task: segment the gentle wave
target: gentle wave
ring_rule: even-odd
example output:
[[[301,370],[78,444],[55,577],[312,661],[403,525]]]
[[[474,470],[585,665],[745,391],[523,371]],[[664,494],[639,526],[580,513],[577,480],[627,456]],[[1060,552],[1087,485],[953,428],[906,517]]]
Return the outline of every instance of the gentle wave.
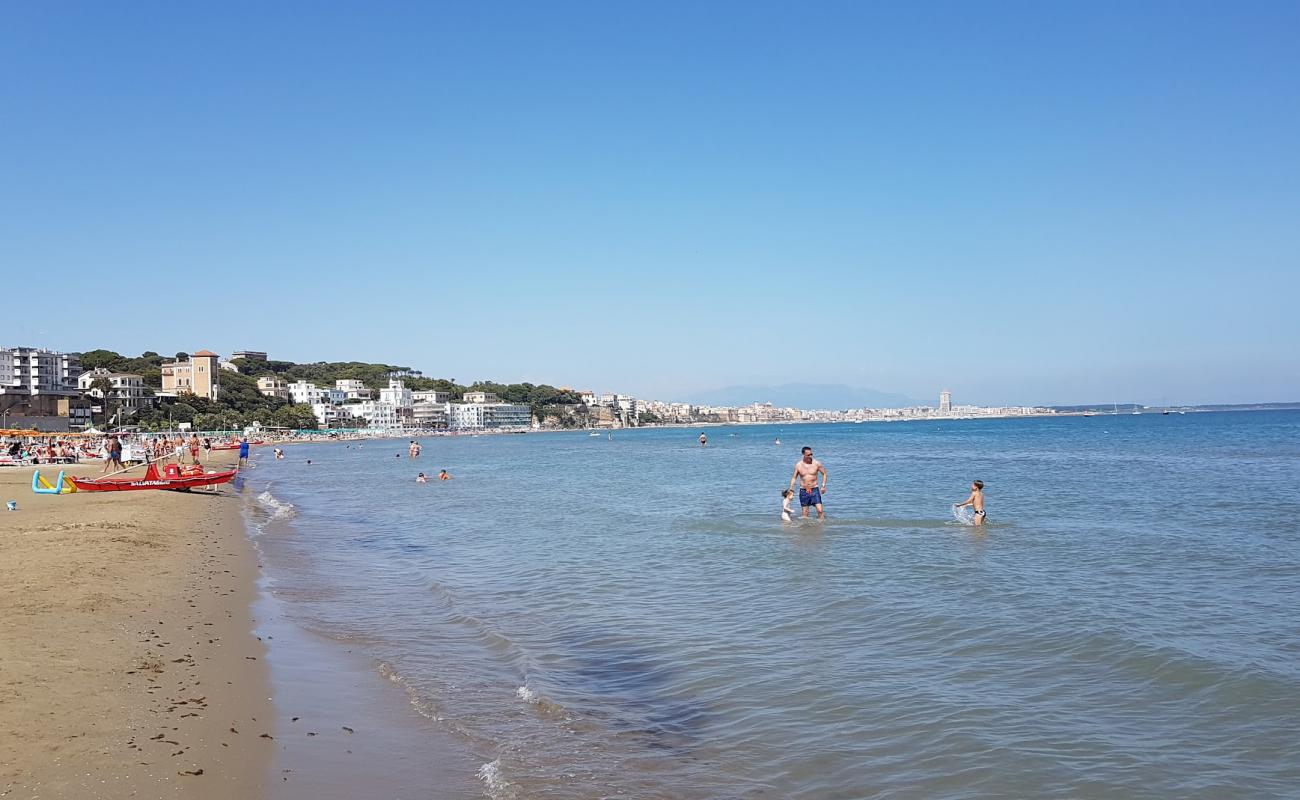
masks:
[[[256,502],[274,519],[284,519],[294,516],[297,512],[294,505],[280,500],[273,495],[270,491],[266,490],[256,496]]]
[[[275,542],[277,592],[318,628],[374,657],[385,680],[404,688],[415,711],[463,737],[476,753],[479,780],[490,798],[744,798],[1068,796],[1282,796],[1297,779],[1291,744],[1300,733],[1300,627],[1294,615],[1294,579],[1300,573],[1299,508],[1285,498],[1300,472],[1300,425],[1237,415],[1229,432],[1208,436],[1138,417],[1124,439],[1073,421],[1022,421],[905,428],[801,428],[834,475],[826,521],[781,525],[774,496],[788,478],[791,456],[739,437],[707,452],[677,442],[672,431],[627,432],[616,447],[593,448],[576,435],[441,440],[425,449],[458,476],[432,495],[410,491],[409,463],[382,453],[322,450],[315,466],[269,464],[302,511],[299,535]],[[975,477],[986,480],[993,524],[970,536],[971,514],[950,506]],[[1236,450],[1251,445],[1270,459],[1215,461],[1210,455],[1225,440]],[[1205,503],[1203,474],[1216,471],[1216,500]]]
[[[503,777],[499,760],[495,760],[482,765],[478,771],[478,778],[482,781],[487,796],[493,800],[514,800],[515,795],[509,782]]]

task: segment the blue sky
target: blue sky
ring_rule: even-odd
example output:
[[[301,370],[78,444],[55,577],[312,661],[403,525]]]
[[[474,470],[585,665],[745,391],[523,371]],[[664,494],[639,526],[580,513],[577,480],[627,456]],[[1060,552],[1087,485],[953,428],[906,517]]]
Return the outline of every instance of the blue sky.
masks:
[[[1300,399],[1300,224],[1300,5],[1288,3],[365,3],[7,4],[0,13],[0,341],[119,352],[262,349],[287,360],[384,360],[459,379],[534,380],[669,399],[728,384],[845,383],[928,398],[945,385],[967,402],[1221,402]]]

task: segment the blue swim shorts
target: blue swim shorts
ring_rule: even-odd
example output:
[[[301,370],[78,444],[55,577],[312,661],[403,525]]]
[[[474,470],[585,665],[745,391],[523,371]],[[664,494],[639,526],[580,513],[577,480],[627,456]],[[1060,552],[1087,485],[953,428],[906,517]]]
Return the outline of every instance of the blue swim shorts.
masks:
[[[800,488],[799,493],[800,505],[804,507],[818,505],[822,504],[821,492],[819,488],[808,489]]]

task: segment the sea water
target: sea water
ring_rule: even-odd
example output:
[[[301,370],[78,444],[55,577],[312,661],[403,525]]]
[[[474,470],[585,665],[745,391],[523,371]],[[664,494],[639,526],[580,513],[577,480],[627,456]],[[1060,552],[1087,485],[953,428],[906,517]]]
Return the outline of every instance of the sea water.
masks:
[[[692,429],[621,430],[611,438],[580,432],[514,436],[424,438],[424,455],[410,460],[404,441],[294,446],[282,462],[262,456],[244,491],[281,520],[260,535],[270,590],[294,623],[370,659],[379,691],[404,692],[408,707],[473,753],[472,793],[497,798],[1254,797],[1296,797],[1300,773],[1300,412],[1261,412],[789,426],[756,427],[710,428],[707,448]],[[780,520],[781,496],[803,444],[829,469],[826,522]],[[975,478],[985,481],[987,525],[960,525],[952,512]],[[446,468],[454,480],[417,485],[414,475]]]

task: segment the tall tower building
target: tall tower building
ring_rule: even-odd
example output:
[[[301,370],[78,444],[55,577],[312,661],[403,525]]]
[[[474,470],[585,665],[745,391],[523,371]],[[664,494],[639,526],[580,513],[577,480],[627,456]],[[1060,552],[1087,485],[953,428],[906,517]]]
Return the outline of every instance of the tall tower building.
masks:
[[[939,409],[940,413],[945,414],[951,413],[951,392],[947,390],[944,390],[940,392]]]

